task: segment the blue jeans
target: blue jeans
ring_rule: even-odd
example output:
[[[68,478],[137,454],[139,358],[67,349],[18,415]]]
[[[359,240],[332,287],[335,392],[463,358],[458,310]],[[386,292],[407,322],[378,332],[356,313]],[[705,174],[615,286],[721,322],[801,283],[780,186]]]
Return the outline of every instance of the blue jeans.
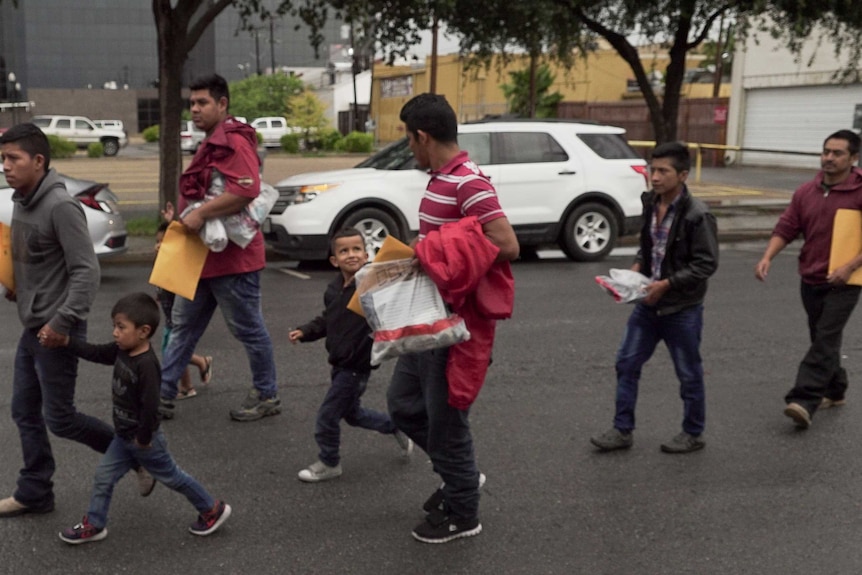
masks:
[[[253,387],[258,390],[261,399],[268,399],[277,395],[277,384],[272,342],[264,322],[261,310],[260,283],[260,271],[200,279],[194,300],[189,300],[177,295],[172,313],[173,327],[163,354],[161,396],[166,399],[174,399],[177,394],[179,380],[190,361],[199,340],[205,331],[218,305],[232,335],[244,345],[252,374]]]
[[[47,349],[40,345],[37,334],[40,328],[26,328],[20,338],[15,358],[11,412],[19,431],[24,464],[20,472],[14,497],[22,504],[37,509],[47,509],[53,507],[54,502],[52,477],[55,470],[55,464],[47,430],[57,436],[79,442],[101,453],[106,451],[113,437],[113,428],[99,419],[77,412],[74,401],[78,358],[65,348]],[[70,331],[70,337],[86,339],[87,322],[77,322]]]
[[[318,459],[329,466],[339,465],[340,423],[342,419],[351,426],[373,430],[386,434],[394,433],[395,427],[387,414],[361,407],[361,397],[365,391],[369,377],[369,373],[361,373],[333,367],[331,385],[317,415],[315,438],[320,450]]]
[[[115,485],[127,472],[138,464],[148,471],[152,477],[169,488],[185,496],[200,514],[209,511],[216,505],[214,499],[197,481],[177,466],[167,449],[167,443],[162,431],[158,430],[153,434],[151,446],[145,449],[137,447],[133,439],[124,439],[115,435],[107,451],[102,458],[96,471],[92,496],[87,514],[88,522],[99,529],[107,525],[107,515]]]
[[[659,341],[663,340],[667,345],[680,385],[680,395],[684,405],[682,428],[688,434],[698,436],[704,431],[705,419],[705,396],[702,361],[699,350],[703,323],[703,305],[690,307],[669,315],[659,315],[656,308],[638,303],[630,316],[616,360],[617,384],[614,427],[623,432],[631,432],[635,427],[635,409],[642,366],[650,359]]]
[[[478,517],[479,491],[479,478],[468,419],[469,410],[458,410],[448,404],[448,382],[446,376],[448,347],[419,353],[402,355],[398,359],[387,394],[389,412],[395,426],[409,437],[429,455],[434,469],[445,483],[443,492],[451,514],[457,518],[470,520]]]
[[[841,348],[843,337],[843,330],[858,302],[860,295],[860,286],[843,286],[837,287],[827,284],[813,285],[802,282],[800,291],[803,304],[808,317],[808,323],[811,345],[799,366],[795,386],[785,395],[785,401],[798,403],[804,407],[812,414],[817,410],[823,397],[836,400],[843,399],[848,385],[847,371],[841,366]]]

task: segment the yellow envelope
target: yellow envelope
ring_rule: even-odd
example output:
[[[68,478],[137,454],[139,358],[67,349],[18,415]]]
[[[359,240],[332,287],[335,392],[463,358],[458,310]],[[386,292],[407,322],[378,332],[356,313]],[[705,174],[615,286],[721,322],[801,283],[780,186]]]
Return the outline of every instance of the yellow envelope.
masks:
[[[170,223],[158,252],[149,281],[153,285],[160,287],[190,300],[194,298],[199,279],[209,251],[197,233],[191,231],[179,222],[174,221]]]
[[[15,288],[12,254],[11,233],[11,227],[4,224],[0,223],[0,282],[9,292],[14,292]]]
[[[387,236],[375,257],[374,262],[382,262],[400,259],[412,258],[414,255],[414,250],[410,247],[392,236]],[[348,309],[364,317],[365,317],[360,304],[358,292],[355,292],[347,306]]]
[[[833,226],[833,233],[828,271],[832,273],[835,269],[845,264],[862,253],[862,211],[849,209],[837,209]],[[862,285],[862,267],[852,273],[847,283],[851,285]]]

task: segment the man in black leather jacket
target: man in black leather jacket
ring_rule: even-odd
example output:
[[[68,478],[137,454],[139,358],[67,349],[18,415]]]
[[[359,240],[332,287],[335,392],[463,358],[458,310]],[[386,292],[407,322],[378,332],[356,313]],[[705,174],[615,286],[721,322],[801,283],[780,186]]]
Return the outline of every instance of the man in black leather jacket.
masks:
[[[702,361],[699,350],[703,323],[703,305],[708,279],[717,269],[718,259],[717,229],[715,219],[704,203],[692,197],[685,184],[691,161],[687,148],[677,141],[656,146],[651,159],[651,182],[654,190],[644,195],[643,225],[640,236],[640,248],[632,268],[651,278],[643,300],[637,304],[629,319],[616,360],[617,384],[615,417],[612,429],[590,440],[602,451],[630,448],[633,443],[634,415],[641,369],[652,355],[658,343],[663,340],[668,347],[680,385],[680,394],[684,407],[682,432],[660,447],[665,453],[689,453],[704,448],[705,398]]]

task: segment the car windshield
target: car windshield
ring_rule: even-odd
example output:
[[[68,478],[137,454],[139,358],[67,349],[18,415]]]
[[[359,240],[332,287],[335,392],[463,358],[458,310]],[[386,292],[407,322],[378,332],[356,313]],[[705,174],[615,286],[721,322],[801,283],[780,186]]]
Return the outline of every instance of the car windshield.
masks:
[[[34,125],[41,128],[49,127],[51,123],[51,118],[47,117],[35,117],[31,120]]]
[[[622,134],[593,133],[579,133],[578,136],[589,148],[599,156],[605,159],[643,159],[628,144]]]
[[[6,180],[5,175],[1,170],[0,172],[0,188],[5,188],[9,187],[9,186]]]
[[[416,169],[415,159],[409,147],[407,138],[404,138],[389,145],[367,159],[355,166],[355,168],[373,168],[383,170],[401,170]]]

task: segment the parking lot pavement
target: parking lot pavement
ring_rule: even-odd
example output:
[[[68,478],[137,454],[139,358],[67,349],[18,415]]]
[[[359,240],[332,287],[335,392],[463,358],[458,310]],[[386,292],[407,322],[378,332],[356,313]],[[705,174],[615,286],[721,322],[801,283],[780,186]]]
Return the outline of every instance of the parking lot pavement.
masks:
[[[176,462],[234,507],[233,515],[219,532],[201,539],[187,533],[195,512],[182,497],[159,485],[149,498],[140,498],[133,478],[122,479],[114,493],[107,540],[74,548],[61,543],[56,532],[79,521],[85,511],[98,455],[77,443],[51,438],[58,464],[55,478],[56,510],[51,514],[0,520],[0,573],[41,573],[45,575],[139,573],[283,574],[622,575],[862,573],[858,487],[862,470],[857,438],[862,434],[861,401],[855,391],[862,368],[862,322],[850,321],[845,332],[844,365],[852,378],[846,406],[817,413],[810,430],[799,432],[782,413],[783,399],[808,344],[792,245],[775,259],[767,284],[753,280],[753,267],[764,245],[726,249],[707,296],[702,350],[707,380],[707,448],[687,456],[661,454],[658,445],[678,432],[682,412],[674,370],[663,345],[645,367],[640,391],[634,447],[626,452],[598,454],[589,446],[589,437],[612,424],[614,388],[614,354],[632,307],[615,303],[594,284],[593,276],[629,264],[629,256],[615,256],[604,262],[575,264],[562,257],[514,265],[517,290],[514,318],[499,323],[493,366],[471,415],[479,464],[488,479],[481,498],[482,534],[441,546],[414,542],[409,532],[422,518],[421,503],[439,484],[426,457],[418,452],[405,464],[393,439],[347,426],[342,427],[342,478],[315,485],[298,482],[296,473],[315,459],[314,418],[330,380],[323,342],[289,346],[288,330],[317,313],[334,270],[310,269],[300,275],[283,273],[281,264],[269,266],[261,278],[263,310],[275,345],[283,414],[253,423],[232,423],[227,414],[247,394],[248,368],[243,351],[216,313],[197,351],[215,357],[215,380],[195,398],[178,403],[176,419],[163,424]],[[0,370],[0,497],[11,493],[21,461],[16,429],[10,415],[11,371],[20,326],[13,304],[0,305]],[[120,295],[147,288],[148,265],[106,268],[89,323],[92,341],[111,340],[110,308]],[[82,362],[75,403],[84,412],[109,420],[111,368]],[[385,410],[385,390],[394,364],[387,362],[372,375],[363,403]]]

